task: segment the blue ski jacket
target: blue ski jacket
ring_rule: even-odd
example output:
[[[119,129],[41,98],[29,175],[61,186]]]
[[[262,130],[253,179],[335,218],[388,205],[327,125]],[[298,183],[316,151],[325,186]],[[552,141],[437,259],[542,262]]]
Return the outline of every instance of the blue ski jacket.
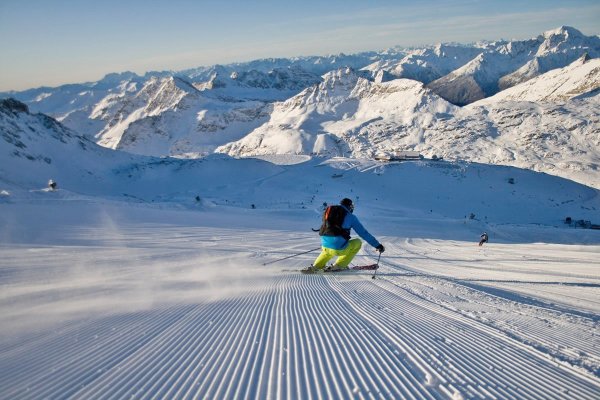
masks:
[[[355,215],[354,215],[345,207],[347,213],[342,224],[342,228],[347,229],[352,229],[363,239],[372,246],[376,247],[380,245],[377,239],[370,234],[363,226]],[[342,250],[348,245],[348,241],[341,236],[321,236],[321,243],[322,247],[338,250]]]

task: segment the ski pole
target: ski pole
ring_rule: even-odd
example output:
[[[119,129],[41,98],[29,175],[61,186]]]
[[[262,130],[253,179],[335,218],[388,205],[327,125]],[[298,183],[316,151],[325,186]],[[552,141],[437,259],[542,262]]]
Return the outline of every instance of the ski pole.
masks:
[[[283,258],[268,262],[263,264],[263,266],[271,264],[277,262],[281,261],[301,255],[316,251],[321,249],[321,247],[320,247],[318,248],[317,248],[303,252],[291,255]]]
[[[376,268],[372,277],[372,279],[375,279],[377,271],[379,267],[379,263],[381,256],[381,252],[379,252],[379,254],[376,265],[377,265],[377,268]]]

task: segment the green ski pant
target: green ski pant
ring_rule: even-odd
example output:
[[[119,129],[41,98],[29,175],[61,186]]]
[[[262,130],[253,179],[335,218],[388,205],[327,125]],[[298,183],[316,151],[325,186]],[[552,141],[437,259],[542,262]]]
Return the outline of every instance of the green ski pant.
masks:
[[[314,267],[321,269],[325,267],[328,261],[337,256],[338,257],[335,263],[336,266],[340,267],[347,268],[351,261],[361,248],[362,244],[361,240],[357,238],[349,240],[348,244],[345,249],[338,250],[322,247],[322,250],[320,254],[316,259],[313,264]]]

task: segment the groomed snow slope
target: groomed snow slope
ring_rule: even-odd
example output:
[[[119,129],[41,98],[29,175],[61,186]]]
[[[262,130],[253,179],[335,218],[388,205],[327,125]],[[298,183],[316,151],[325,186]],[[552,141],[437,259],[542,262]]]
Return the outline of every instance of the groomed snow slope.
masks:
[[[600,208],[598,191],[557,177],[511,168],[462,163],[430,162],[386,164],[354,159],[301,159],[295,164],[289,155],[280,166],[261,161],[213,157],[193,162],[143,159],[127,168],[125,162],[96,171],[95,185],[73,175],[70,180],[59,180],[58,192],[25,187],[40,171],[28,173],[23,160],[19,184],[1,179],[0,224],[0,398],[38,399],[43,398],[152,398],[361,399],[398,398],[595,399],[600,389],[600,348],[598,340],[600,275],[598,231],[565,226],[563,217],[594,219]],[[297,271],[314,260],[316,251],[274,263],[269,262],[319,247],[318,236],[309,229],[318,226],[323,201],[334,202],[347,195],[355,199],[360,220],[386,247],[376,279],[368,271],[306,276]],[[374,250],[366,244],[355,260],[359,264],[376,261]],[[483,229],[492,241],[480,248],[476,243]]]
[[[474,241],[411,238],[405,234],[414,230],[423,233],[423,221],[404,221],[398,235],[379,236],[387,247],[375,280],[367,271],[313,276],[299,274],[297,269],[313,261],[314,253],[265,266],[265,262],[316,247],[316,235],[297,230],[312,212],[285,213],[274,210],[173,210],[129,204],[79,201],[47,201],[42,204],[3,204],[3,211],[9,211],[10,240],[0,245],[1,275],[0,398],[38,399],[43,398],[270,398],[274,399],[317,398],[400,398],[595,399],[599,390],[598,301],[600,240],[591,231],[552,229],[551,237],[596,242],[588,246],[538,243],[490,243],[479,249]],[[440,221],[436,228],[459,237],[475,229],[467,224]],[[547,235],[546,228],[505,226],[501,229],[516,236]],[[375,235],[390,228],[385,218],[371,217],[367,225]],[[376,259],[373,250],[365,247],[357,259],[358,264]],[[369,211],[357,210],[360,217]]]

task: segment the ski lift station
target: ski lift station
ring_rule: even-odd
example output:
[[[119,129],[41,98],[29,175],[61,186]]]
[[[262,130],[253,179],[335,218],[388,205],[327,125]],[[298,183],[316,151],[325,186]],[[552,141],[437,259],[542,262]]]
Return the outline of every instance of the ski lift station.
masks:
[[[375,155],[375,159],[379,161],[403,161],[420,160],[424,157],[417,151],[397,151],[392,153],[379,153]]]

